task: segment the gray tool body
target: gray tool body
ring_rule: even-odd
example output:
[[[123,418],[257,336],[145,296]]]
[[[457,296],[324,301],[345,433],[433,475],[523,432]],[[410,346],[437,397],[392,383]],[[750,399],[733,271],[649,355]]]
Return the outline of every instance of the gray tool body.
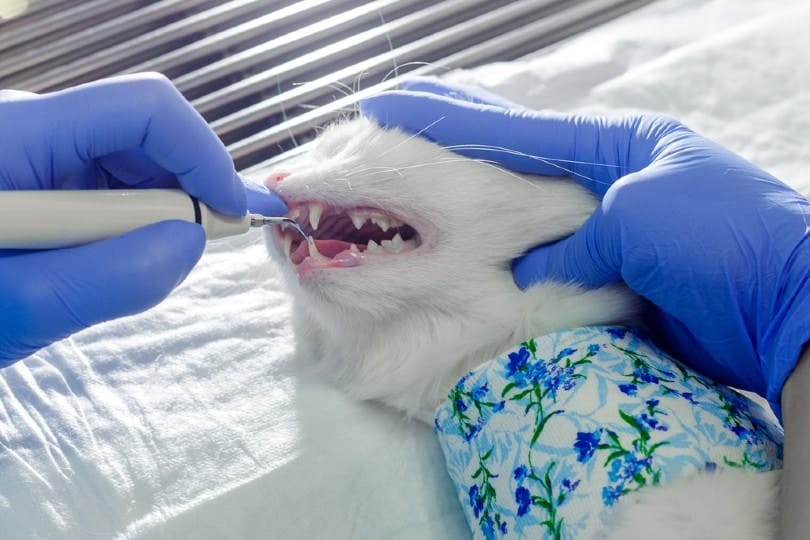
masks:
[[[287,217],[268,217],[252,214],[239,217],[225,215],[213,210],[184,191],[167,189],[143,189],[139,190],[64,190],[0,191],[0,249],[46,249],[70,247],[117,236],[146,225],[166,220],[179,220],[200,223],[208,240],[246,233],[251,227],[287,223],[306,235],[297,223]]]

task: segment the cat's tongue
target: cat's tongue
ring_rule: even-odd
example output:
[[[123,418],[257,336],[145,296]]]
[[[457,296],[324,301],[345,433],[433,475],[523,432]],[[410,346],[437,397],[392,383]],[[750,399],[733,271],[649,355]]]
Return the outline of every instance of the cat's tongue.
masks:
[[[314,242],[317,249],[321,256],[330,259],[334,258],[339,253],[349,250],[350,243],[338,240],[316,240]],[[299,244],[295,251],[291,253],[290,258],[293,264],[297,265],[304,261],[310,254],[308,242],[304,241]]]

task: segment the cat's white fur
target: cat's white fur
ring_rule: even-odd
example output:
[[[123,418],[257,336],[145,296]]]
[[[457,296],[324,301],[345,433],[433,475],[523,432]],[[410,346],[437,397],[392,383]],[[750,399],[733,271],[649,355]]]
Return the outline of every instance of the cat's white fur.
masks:
[[[613,540],[771,540],[775,538],[777,515],[775,502],[779,496],[779,479],[782,471],[756,472],[728,469],[711,474],[705,474],[687,478],[668,485],[643,489],[628,497],[624,497],[615,509],[617,523],[605,539]]]
[[[626,288],[616,285],[590,291],[571,285],[547,282],[521,292],[513,281],[509,262],[533,246],[566,236],[579,227],[595,208],[596,199],[573,181],[522,175],[462,157],[425,140],[394,130],[383,130],[362,118],[328,127],[312,150],[284,165],[288,177],[269,185],[290,205],[315,201],[338,208],[369,207],[380,209],[416,227],[424,244],[414,252],[375,258],[358,267],[318,270],[299,278],[292,264],[281,264],[294,298],[294,322],[299,358],[314,365],[356,398],[378,400],[423,420],[431,421],[435,409],[461,375],[526,339],[562,329],[586,325],[627,322],[637,315],[642,305]],[[775,495],[774,476],[749,474],[707,476],[643,493],[623,516],[614,539],[653,538],[760,540],[767,538],[768,525],[758,533],[755,525],[766,523]],[[268,236],[269,249],[276,260],[285,259],[278,244]]]

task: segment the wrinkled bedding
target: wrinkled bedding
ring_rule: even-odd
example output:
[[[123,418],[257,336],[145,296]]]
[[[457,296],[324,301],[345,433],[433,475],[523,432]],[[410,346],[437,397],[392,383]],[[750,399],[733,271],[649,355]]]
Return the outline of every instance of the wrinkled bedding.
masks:
[[[56,344],[0,374],[0,538],[163,538],[442,539],[470,536],[432,429],[371,404],[354,403],[321,382],[298,374],[293,358],[289,297],[267,257],[259,233],[210,244],[200,265],[168,300],[150,312],[101,325]],[[810,62],[810,6],[806,1],[662,0],[604,26],[518,61],[450,73],[447,79],[480,84],[515,101],[537,107],[598,112],[638,109],[668,113],[747,157],[810,196]]]

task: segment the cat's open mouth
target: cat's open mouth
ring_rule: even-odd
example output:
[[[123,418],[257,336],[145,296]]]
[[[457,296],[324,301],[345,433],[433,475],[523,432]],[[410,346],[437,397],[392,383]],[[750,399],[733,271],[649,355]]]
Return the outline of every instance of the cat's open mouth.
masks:
[[[314,241],[309,243],[289,227],[279,228],[276,234],[282,251],[297,268],[303,265],[325,267],[352,267],[360,265],[367,257],[396,255],[414,250],[421,245],[420,235],[412,226],[389,214],[375,208],[335,208],[316,202],[290,205],[288,216],[297,221]]]

